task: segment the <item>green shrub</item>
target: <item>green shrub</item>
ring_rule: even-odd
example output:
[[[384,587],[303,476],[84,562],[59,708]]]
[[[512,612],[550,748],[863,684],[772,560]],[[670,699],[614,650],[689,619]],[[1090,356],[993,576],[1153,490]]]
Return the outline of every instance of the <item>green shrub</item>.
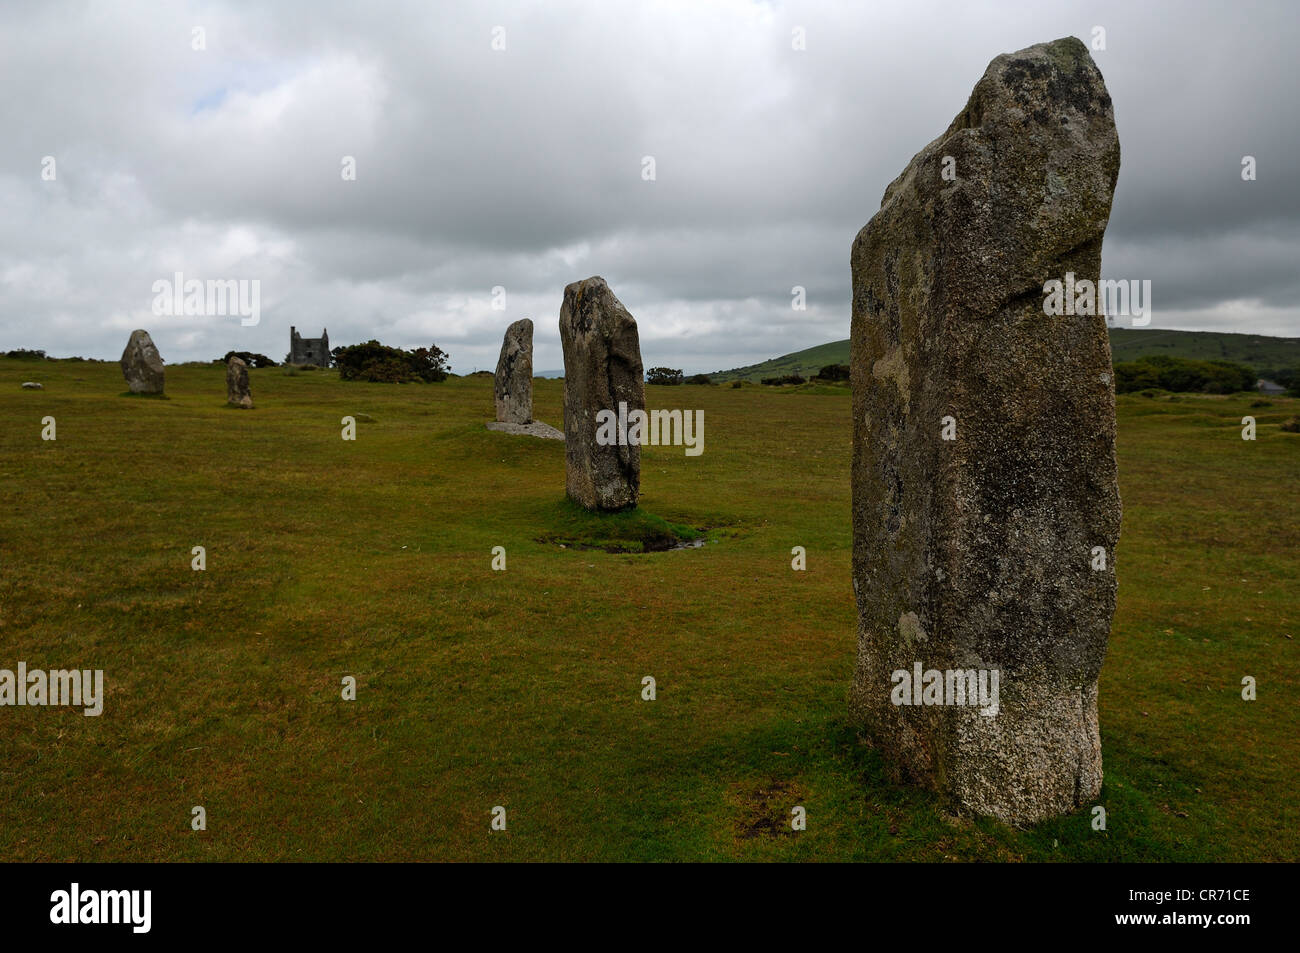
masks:
[[[650,368],[646,375],[646,383],[656,385],[681,385],[684,379],[682,370],[663,367]]]
[[[237,356],[249,367],[261,368],[279,366],[277,362],[265,355],[244,351],[232,351],[227,352],[221,359],[212,361],[216,364],[227,364],[232,356]]]
[[[1246,365],[1222,360],[1204,361],[1161,355],[1149,355],[1132,362],[1117,363],[1114,367],[1117,393],[1130,393],[1156,388],[1174,392],[1191,392],[1217,394],[1228,394],[1253,390],[1256,378],[1254,369]]]
[[[850,381],[850,366],[845,364],[833,364],[822,367],[814,378],[824,381]]]
[[[361,344],[337,347],[332,350],[332,363],[339,371],[341,380],[354,380],[396,383],[417,381],[440,382],[446,379],[449,368],[447,361],[448,355],[435,345],[410,351],[383,345],[374,339]]]

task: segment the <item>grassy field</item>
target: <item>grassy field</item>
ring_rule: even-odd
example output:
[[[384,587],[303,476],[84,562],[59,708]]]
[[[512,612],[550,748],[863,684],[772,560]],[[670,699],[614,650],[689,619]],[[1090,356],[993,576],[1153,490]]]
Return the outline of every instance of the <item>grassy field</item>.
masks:
[[[1300,368],[1300,338],[1285,338],[1251,334],[1112,327],[1108,329],[1114,363],[1129,362],[1148,355],[1161,355],[1200,360],[1226,360],[1247,364],[1263,374],[1286,368]],[[716,382],[745,379],[757,382],[764,378],[790,375],[797,373],[809,378],[827,364],[848,364],[850,340],[844,339],[785,355],[758,364],[709,375]]]
[[[1119,603],[1100,693],[1108,830],[1092,831],[1087,811],[1026,831],[949,815],[931,794],[886,784],[877,754],[856,744],[845,714],[855,646],[849,515],[850,410],[847,393],[693,386],[648,389],[648,406],[705,410],[705,454],[658,446],[643,451],[642,504],[647,524],[693,528],[705,546],[642,554],[581,547],[621,535],[564,504],[563,444],[489,432],[491,379],[464,378],[423,386],[340,383],[331,372],[251,371],[255,411],[226,410],[222,367],[169,367],[167,401],[126,397],[116,364],[0,361],[0,668],[103,668],[107,695],[102,717],[56,708],[0,707],[0,856],[8,860],[1082,860],[1292,860],[1300,856],[1297,707],[1300,702],[1300,435],[1278,432],[1300,399],[1252,408],[1253,398],[1120,398],[1119,451],[1124,524],[1117,560]],[[561,426],[561,381],[536,382],[536,417]],[[807,831],[790,831],[790,807],[807,807]],[[1258,440],[1241,440],[1242,414],[1258,417]],[[344,414],[359,417],[355,442],[339,439]],[[791,547],[807,547],[807,572],[791,571]],[[191,570],[191,547],[206,546],[207,571]],[[190,830],[192,806],[207,809],[207,831]],[[1244,675],[1258,679],[1258,701],[1241,700]],[[507,808],[505,832],[488,827],[495,805]],[[657,701],[641,700],[643,676],[657,679]],[[357,678],[357,700],[341,699],[342,678]],[[40,439],[44,416],[56,418],[57,440]],[[506,571],[491,570],[494,546],[506,548]]]

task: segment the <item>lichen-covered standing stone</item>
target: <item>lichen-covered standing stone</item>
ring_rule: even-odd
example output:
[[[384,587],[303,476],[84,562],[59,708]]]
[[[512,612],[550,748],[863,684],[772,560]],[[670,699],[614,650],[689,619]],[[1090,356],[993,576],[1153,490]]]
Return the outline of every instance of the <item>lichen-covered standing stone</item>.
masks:
[[[859,615],[858,659],[851,703],[868,739],[881,750],[894,775],[939,790],[958,808],[1026,825],[1079,808],[1097,795],[1102,778],[1096,691],[1116,598],[1113,557],[1120,526],[1111,359],[1104,316],[1044,314],[1045,284],[1054,279],[1097,280],[1120,155],[1110,96],[1083,42],[1071,37],[995,58],[948,130],[921,151],[886,191],[879,210],[852,245],[853,579]],[[895,671],[913,672],[918,661],[925,670],[999,671],[999,699],[994,716],[971,705],[895,704]]]
[[[533,324],[530,319],[525,318],[511,324],[505,333],[494,379],[494,389],[496,420],[503,423],[526,424],[532,422],[532,352]]]
[[[572,499],[590,510],[620,510],[636,505],[639,493],[640,447],[618,441],[604,446],[597,442],[597,415],[604,409],[619,415],[621,403],[627,412],[644,409],[644,378],[636,321],[599,276],[566,286],[559,321],[565,368],[564,401],[564,426],[566,446],[566,493]]]
[[[141,394],[162,394],[164,389],[164,366],[161,357],[148,332],[140,328],[132,332],[121,358],[120,364],[130,392]]]
[[[228,400],[228,404],[244,409],[253,409],[249,380],[247,364],[237,356],[232,355],[228,361],[226,373]]]

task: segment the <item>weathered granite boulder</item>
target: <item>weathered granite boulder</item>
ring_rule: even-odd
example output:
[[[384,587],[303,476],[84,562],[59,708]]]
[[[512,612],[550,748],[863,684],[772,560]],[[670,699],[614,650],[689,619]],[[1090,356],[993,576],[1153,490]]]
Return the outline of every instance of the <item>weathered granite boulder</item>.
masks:
[[[853,579],[859,615],[859,645],[852,704],[866,737],[882,751],[895,776],[942,791],[956,808],[1028,825],[1083,806],[1098,794],[1102,778],[1096,690],[1117,595],[1112,560],[1121,522],[1115,459],[1114,387],[1105,318],[1096,314],[1045,314],[1048,281],[1096,280],[1121,156],[1109,94],[1083,42],[1069,37],[995,58],[948,130],[918,153],[885,193],[881,207],[852,245]],[[938,691],[899,690],[920,675],[933,688],[931,671],[998,674],[995,703],[963,705],[956,689],[969,680],[946,678]]]
[[[21,384],[21,389],[43,389],[43,385],[38,382],[27,381]]]
[[[140,394],[162,394],[164,387],[164,366],[161,357],[148,332],[138,329],[132,332],[120,361],[121,367],[130,392]]]
[[[532,422],[532,350],[533,324],[530,319],[525,318],[511,324],[506,330],[494,378],[494,389],[496,420],[503,423],[526,424]]]
[[[253,409],[249,380],[247,364],[237,356],[232,355],[227,363],[226,376],[228,399],[228,404],[244,409]]]
[[[598,415],[605,410],[624,417],[633,410],[644,410],[644,379],[636,321],[599,276],[566,286],[559,321],[565,368],[564,401],[564,426],[566,445],[566,493],[572,499],[590,510],[620,510],[636,505],[639,493],[640,447],[626,442],[624,427],[613,442],[598,441]]]
[[[526,424],[521,424],[497,421],[486,423],[487,429],[508,434],[530,436],[545,439],[565,440],[565,434],[550,425],[540,421],[532,421]]]

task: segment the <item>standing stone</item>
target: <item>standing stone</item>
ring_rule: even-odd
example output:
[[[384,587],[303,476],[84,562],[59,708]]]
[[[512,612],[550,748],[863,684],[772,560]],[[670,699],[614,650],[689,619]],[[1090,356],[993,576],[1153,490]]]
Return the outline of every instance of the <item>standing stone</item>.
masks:
[[[253,409],[249,380],[247,364],[238,356],[232,355],[227,363],[226,376],[228,396],[228,404],[244,409]]]
[[[566,286],[559,321],[565,367],[564,424],[566,447],[566,490],[568,497],[590,510],[617,510],[635,506],[639,495],[640,447],[620,439],[606,445],[597,441],[598,413],[608,410],[624,419],[632,410],[644,410],[644,379],[636,321],[599,276]],[[621,427],[620,438],[627,432]]]
[[[1028,825],[1085,806],[1099,793],[1102,777],[1096,690],[1117,595],[1112,561],[1121,523],[1115,459],[1114,385],[1105,318],[1096,314],[1045,314],[1048,281],[1096,281],[1120,158],[1110,96],[1082,41],[1066,38],[995,58],[948,130],[918,154],[885,192],[880,209],[852,245],[853,579],[859,616],[858,654],[852,702],[865,736],[881,750],[893,775],[940,791],[955,807]],[[922,690],[929,675],[909,693],[896,672],[913,676],[921,670],[982,670],[999,672],[997,714],[968,705],[931,704]]]
[[[532,421],[532,350],[533,324],[530,319],[525,318],[511,324],[506,330],[494,379],[494,389],[496,416],[498,422],[526,425]]]
[[[164,387],[164,366],[161,357],[148,332],[144,330],[138,329],[132,332],[120,361],[123,373],[131,393],[144,394],[162,394]]]

